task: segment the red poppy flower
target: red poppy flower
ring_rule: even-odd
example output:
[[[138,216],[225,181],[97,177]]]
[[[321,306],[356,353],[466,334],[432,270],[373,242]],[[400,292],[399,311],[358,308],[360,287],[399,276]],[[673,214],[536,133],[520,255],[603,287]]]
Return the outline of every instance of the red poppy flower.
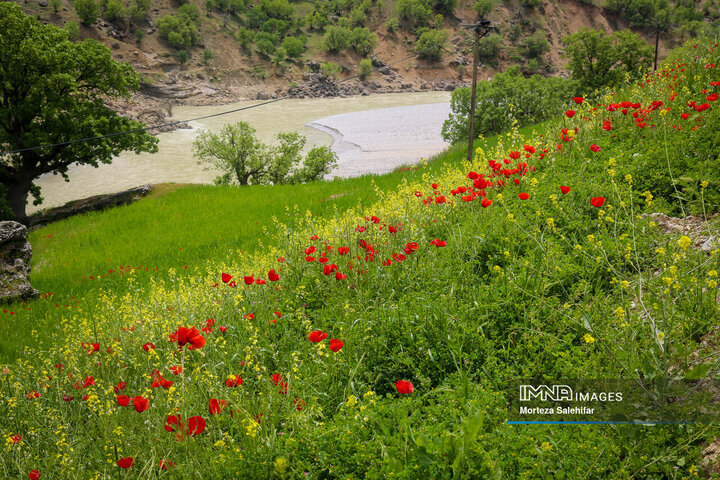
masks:
[[[135,396],[132,400],[136,412],[140,413],[146,411],[149,407],[149,400],[141,396]]]
[[[22,438],[22,436],[18,434],[11,437],[11,442],[12,440],[13,444],[18,444]]]
[[[28,474],[28,478],[31,480],[37,480],[39,479],[41,475],[39,471],[36,469],[32,469]]]
[[[383,266],[390,266],[392,264],[392,260],[388,258],[386,258],[382,263]]]
[[[276,273],[274,269],[271,269],[268,273],[268,278],[269,280],[274,282],[279,280],[280,276]]]
[[[315,252],[316,251],[316,247],[315,246],[311,246],[305,249],[306,256],[307,255],[309,255]]]
[[[285,263],[286,261],[287,260],[283,257],[278,257],[277,260],[279,263]]]
[[[512,151],[509,153],[509,157],[512,159],[518,159],[521,157],[521,153],[518,151]],[[509,163],[508,161],[507,163]]]
[[[134,464],[134,459],[131,457],[124,457],[126,458],[122,458],[117,461],[117,465],[122,468],[127,469],[133,466]]]
[[[272,375],[271,380],[275,385],[278,385],[282,380],[282,375],[278,373]]]
[[[228,286],[233,288],[237,287],[237,284],[234,280],[232,281],[228,284]]]
[[[402,380],[398,380],[395,384],[396,389],[399,394],[408,394],[413,393],[414,389],[414,387],[412,383],[408,381]]]
[[[520,193],[519,192],[518,197],[522,200],[528,200],[529,198],[529,194],[524,192]]]
[[[562,194],[566,194],[570,192],[571,188],[567,186],[560,186],[560,189]]]
[[[264,279],[261,279],[259,278],[255,280],[255,283],[259,285],[263,285],[267,283],[266,282]]]
[[[119,406],[125,407],[129,406],[130,401],[130,397],[125,395],[118,395],[116,398],[117,402]]]
[[[438,204],[442,204],[446,202],[446,198],[443,196],[438,196],[437,198],[436,196],[435,203]]]
[[[347,274],[342,274],[342,273],[338,271],[335,275],[336,280],[343,280],[347,278]]]
[[[406,258],[406,256],[400,253],[396,253],[394,254],[393,255],[393,259],[397,262],[399,263],[405,260]]]
[[[226,400],[220,400],[211,398],[209,401],[209,414],[214,415],[221,413],[224,408],[228,405]]]
[[[154,349],[153,350],[156,348],[154,344],[149,342],[143,345],[143,349],[147,352],[149,352],[150,349]]]
[[[685,120],[688,119],[689,115],[689,113],[682,113],[681,116],[681,118]]]
[[[329,275],[337,270],[338,266],[334,264],[329,264],[331,265],[325,265],[323,269],[323,273],[326,275]]]
[[[595,144],[593,144],[590,146],[590,150],[594,152],[599,152],[601,149],[602,148]]]
[[[327,338],[328,334],[323,332],[321,331],[323,330],[315,330],[317,331],[312,331],[308,336],[309,340],[314,343],[318,343]]]
[[[443,247],[447,246],[447,241],[436,239],[435,239],[431,241],[430,244],[431,245],[438,247]]]
[[[438,184],[436,183],[432,183],[431,186],[432,189],[437,190],[438,188]]]
[[[529,153],[532,154],[536,153],[536,148],[532,146],[528,145],[524,145],[524,150]]]
[[[174,333],[172,338],[176,339],[179,346],[182,347],[189,343],[189,350],[200,348],[204,346],[206,342],[205,337],[201,335],[198,329],[194,327],[190,328],[184,327],[179,327],[179,329]]]
[[[599,208],[603,206],[605,202],[605,198],[603,197],[594,197],[591,199],[591,203],[594,207]]]
[[[175,366],[171,366],[170,368],[171,372],[175,375],[177,375],[183,372],[183,369],[181,365],[177,365]]]
[[[290,386],[288,383],[284,382],[280,382],[279,387],[280,387],[279,392],[280,394],[285,395],[287,392]]]
[[[306,404],[303,400],[299,399],[295,399],[293,402],[293,404],[296,408],[298,411],[302,411]]]
[[[254,276],[244,276],[244,282],[246,285],[250,285],[254,283],[255,279],[254,280]]]
[[[712,102],[717,101],[719,97],[718,93],[712,93],[706,97],[706,100]]]
[[[161,470],[166,470],[173,467],[176,463],[168,460],[162,459],[159,464]]]
[[[483,208],[487,208],[494,203],[490,200],[484,197],[481,203],[481,204]]]
[[[32,399],[40,398],[41,396],[39,393],[33,390],[34,391],[30,391],[27,395],[26,394],[27,398]]]
[[[114,391],[116,394],[125,389],[127,384],[126,382],[120,382],[114,387]]]
[[[306,256],[305,258],[306,262],[313,262],[315,259],[315,257],[311,256]]]
[[[349,247],[345,246],[341,247],[338,247],[337,251],[339,255],[345,255],[349,253]]]
[[[234,375],[230,375],[226,381],[227,382],[225,382],[228,387],[233,388],[237,387],[243,384],[244,380],[239,376]]]
[[[366,231],[367,229],[367,227],[358,225],[355,230],[356,232],[362,233]]]
[[[273,312],[274,314],[277,318],[281,318],[282,317],[282,313],[278,311],[275,311]]]
[[[220,326],[218,327],[220,331],[224,333],[225,331],[226,333],[227,327],[225,326]]]
[[[334,352],[338,352],[344,345],[344,344],[341,340],[337,339],[331,339],[330,342],[329,346],[330,350]]]
[[[310,240],[318,240],[319,238],[319,236],[318,235],[314,235],[310,237]]]
[[[568,118],[572,118],[575,114],[576,112],[573,110],[569,110],[565,112],[565,114]]]
[[[582,97],[573,97],[573,101],[577,104],[582,104],[584,102],[584,98]]]
[[[162,376],[158,374],[154,380],[151,386],[151,388],[156,388],[161,387],[166,390],[170,388],[173,384],[173,382],[165,379]]]
[[[73,400],[74,398],[73,396],[69,396],[65,394],[64,394],[62,398],[64,401],[68,402]]]
[[[376,216],[373,215],[370,220],[375,224],[378,224],[380,221],[380,219]]]
[[[227,283],[233,278],[232,275],[230,275],[226,273],[222,273],[221,276],[222,281],[223,283]]]

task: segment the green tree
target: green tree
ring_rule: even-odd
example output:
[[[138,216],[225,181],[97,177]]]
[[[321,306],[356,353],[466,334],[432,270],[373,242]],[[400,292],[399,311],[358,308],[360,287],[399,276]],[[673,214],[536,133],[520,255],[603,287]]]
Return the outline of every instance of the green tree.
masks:
[[[51,25],[44,25],[23,13],[17,4],[3,1],[0,5],[0,144],[5,151],[22,150],[15,153],[0,154],[0,183],[5,187],[8,203],[17,218],[25,217],[27,195],[32,192],[36,204],[41,203],[40,190],[33,182],[45,173],[58,173],[66,179],[70,164],[87,164],[95,166],[112,161],[113,157],[126,150],[155,152],[158,139],[142,131],[68,144],[79,139],[109,135],[141,128],[141,123],[120,116],[105,104],[105,98],[126,97],[139,87],[139,77],[128,63],[115,63],[108,48],[92,40],[76,43],[69,41],[65,32]],[[32,149],[38,146],[50,144],[54,147]]]
[[[335,79],[341,71],[342,67],[336,63],[332,62],[327,62],[322,65],[321,68],[322,73],[328,78]]]
[[[352,30],[350,38],[350,44],[355,51],[361,55],[364,56],[371,54],[378,44],[377,36],[367,28],[363,27],[357,27]]]
[[[415,51],[422,57],[435,61],[441,58],[442,50],[449,37],[449,32],[446,30],[428,29],[421,33],[415,45]]]
[[[359,75],[364,79],[368,77],[371,73],[373,68],[371,60],[369,58],[365,58],[360,61],[359,66]]]
[[[77,14],[80,18],[82,24],[88,26],[94,24],[97,20],[100,10],[98,4],[93,0],[75,0],[74,5],[75,10]]]
[[[296,132],[282,132],[275,135],[278,141],[278,145],[272,147],[269,152],[268,159],[267,172],[265,180],[273,184],[277,184],[286,183],[291,170],[293,167],[301,162],[301,152],[307,142],[305,137]]]
[[[108,0],[105,9],[103,16],[107,21],[115,23],[119,23],[124,22],[127,16],[127,12],[123,4],[120,0]]]
[[[488,16],[492,12],[493,6],[493,0],[477,0],[474,5],[473,8],[479,18],[483,18]]]
[[[223,173],[214,180],[218,184],[230,184],[234,182],[240,185],[257,184],[261,183],[265,174],[266,154],[266,148],[255,136],[255,130],[246,122],[238,122],[237,124],[226,124],[218,135],[209,131],[201,131],[194,143],[194,153],[199,159],[198,164],[205,165],[206,170],[218,170]]]
[[[69,40],[72,41],[76,41],[80,38],[80,34],[79,27],[76,22],[71,20],[66,23],[63,27],[66,33]]]
[[[525,39],[524,49],[524,53],[527,58],[537,58],[545,52],[548,51],[550,46],[545,33],[541,30],[537,30],[536,32]]]
[[[150,0],[132,0],[129,7],[128,12],[129,16],[135,23],[142,21],[146,17],[149,12],[150,8]]]
[[[304,42],[299,38],[291,36],[286,36],[282,42],[282,46],[286,51],[288,56],[294,58],[301,56],[305,49]]]
[[[616,84],[626,73],[635,74],[644,66],[649,66],[652,50],[638,35],[628,31],[616,32],[611,36],[599,31],[584,28],[562,39],[565,46],[565,54],[569,60],[568,65],[573,77],[587,90],[592,90],[605,86]]]
[[[298,169],[290,179],[290,183],[304,183],[319,180],[331,172],[331,170],[337,166],[337,155],[327,146],[315,147],[308,152],[304,161],[302,168]]]
[[[502,36],[498,34],[491,34],[491,35],[484,37],[479,40],[478,47],[478,54],[480,59],[486,61],[491,61],[496,57],[503,40]]]
[[[421,26],[427,25],[432,15],[432,10],[427,0],[398,0],[396,7],[400,19],[410,24]]]
[[[437,11],[447,15],[451,15],[454,11],[457,6],[457,0],[433,0],[433,5]]]
[[[349,47],[352,35],[352,31],[348,28],[336,26],[332,26],[328,28],[321,45],[323,49],[333,52],[338,52]]]

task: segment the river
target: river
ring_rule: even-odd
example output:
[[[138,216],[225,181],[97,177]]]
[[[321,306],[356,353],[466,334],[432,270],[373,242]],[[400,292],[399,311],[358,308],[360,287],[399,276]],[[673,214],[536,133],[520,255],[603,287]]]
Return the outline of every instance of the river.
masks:
[[[114,159],[113,164],[103,164],[96,168],[86,165],[72,165],[67,172],[71,182],[65,182],[60,175],[46,174],[35,181],[41,188],[44,201],[40,208],[47,208],[64,204],[69,201],[103,193],[110,193],[150,183],[211,183],[218,172],[204,171],[192,154],[192,144],[200,129],[220,130],[226,123],[245,121],[257,130],[257,137],[265,143],[272,143],[277,132],[297,131],[308,138],[306,151],[317,145],[330,145],[339,155],[338,167],[327,177],[343,177],[361,175],[367,173],[386,173],[401,165],[413,163],[444,150],[447,146],[440,134],[442,123],[448,117],[450,92],[418,92],[416,93],[382,94],[358,97],[319,99],[289,99],[226,115],[190,122],[191,129],[182,129],[159,134],[159,151],[155,154],[125,152]],[[185,120],[261,103],[257,101],[244,101],[233,104],[218,106],[177,106],[172,109],[173,120]],[[38,207],[28,204],[28,214],[37,211]]]

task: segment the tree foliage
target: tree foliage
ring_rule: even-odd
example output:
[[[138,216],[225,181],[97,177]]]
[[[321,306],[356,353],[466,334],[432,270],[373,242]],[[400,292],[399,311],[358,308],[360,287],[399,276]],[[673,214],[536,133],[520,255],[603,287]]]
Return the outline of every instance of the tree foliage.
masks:
[[[442,50],[449,37],[449,33],[447,30],[429,29],[425,29],[421,31],[415,46],[415,50],[420,56],[434,61],[439,60],[442,54]]]
[[[563,38],[565,53],[569,60],[568,67],[572,73],[572,77],[578,81],[582,87],[589,91],[606,86],[615,84],[627,74],[633,76],[638,75],[643,67],[649,66],[652,56],[652,48],[638,35],[628,30],[619,31],[609,35],[599,31],[584,28]]]
[[[91,25],[95,23],[100,12],[98,4],[93,0],[75,0],[73,5],[76,12],[80,19],[82,24],[87,26]]]
[[[157,138],[143,132],[137,132],[67,145],[56,145],[66,142],[138,129],[142,124],[118,115],[105,105],[104,98],[126,96],[139,87],[139,77],[128,63],[115,63],[108,48],[92,40],[75,43],[69,41],[65,32],[53,26],[43,25],[33,18],[23,14],[19,6],[11,2],[1,2],[0,7],[0,149],[4,151],[25,149],[55,143],[53,147],[28,150],[0,156],[0,181],[5,187],[9,204],[17,217],[24,217],[28,192],[33,194],[37,204],[41,202],[40,191],[33,183],[42,173],[58,173],[67,180],[68,167],[76,163],[97,166],[101,163],[110,163],[114,157],[124,150],[155,152]]]
[[[557,77],[547,78],[537,75],[525,79],[519,66],[514,66],[495,76],[491,81],[482,81],[477,84],[475,121],[474,126],[475,134],[493,134],[507,131],[516,120],[521,126],[540,122],[563,111],[566,105],[566,99],[576,94],[576,85],[574,81]],[[469,88],[461,88],[453,91],[451,98],[451,116],[443,125],[442,134],[445,139],[452,142],[467,141],[471,93]]]
[[[310,150],[303,162],[301,153],[307,138],[295,132],[281,132],[276,137],[278,143],[273,146],[265,145],[255,137],[256,131],[246,121],[237,123],[225,125],[218,135],[209,131],[201,131],[194,144],[194,152],[206,169],[219,170],[222,174],[215,179],[215,184],[236,184],[240,185],[298,183],[320,179],[336,165],[337,156],[327,147],[317,147]]]

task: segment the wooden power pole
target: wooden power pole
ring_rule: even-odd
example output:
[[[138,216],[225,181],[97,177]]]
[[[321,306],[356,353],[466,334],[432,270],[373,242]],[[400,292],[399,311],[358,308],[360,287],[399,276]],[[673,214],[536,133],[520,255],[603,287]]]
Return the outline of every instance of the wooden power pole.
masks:
[[[490,20],[481,20],[474,24],[461,24],[474,32],[473,63],[472,86],[471,91],[470,110],[469,125],[468,142],[467,161],[472,162],[474,150],[473,146],[474,138],[474,122],[476,98],[477,71],[479,60],[479,40],[490,32]]]

